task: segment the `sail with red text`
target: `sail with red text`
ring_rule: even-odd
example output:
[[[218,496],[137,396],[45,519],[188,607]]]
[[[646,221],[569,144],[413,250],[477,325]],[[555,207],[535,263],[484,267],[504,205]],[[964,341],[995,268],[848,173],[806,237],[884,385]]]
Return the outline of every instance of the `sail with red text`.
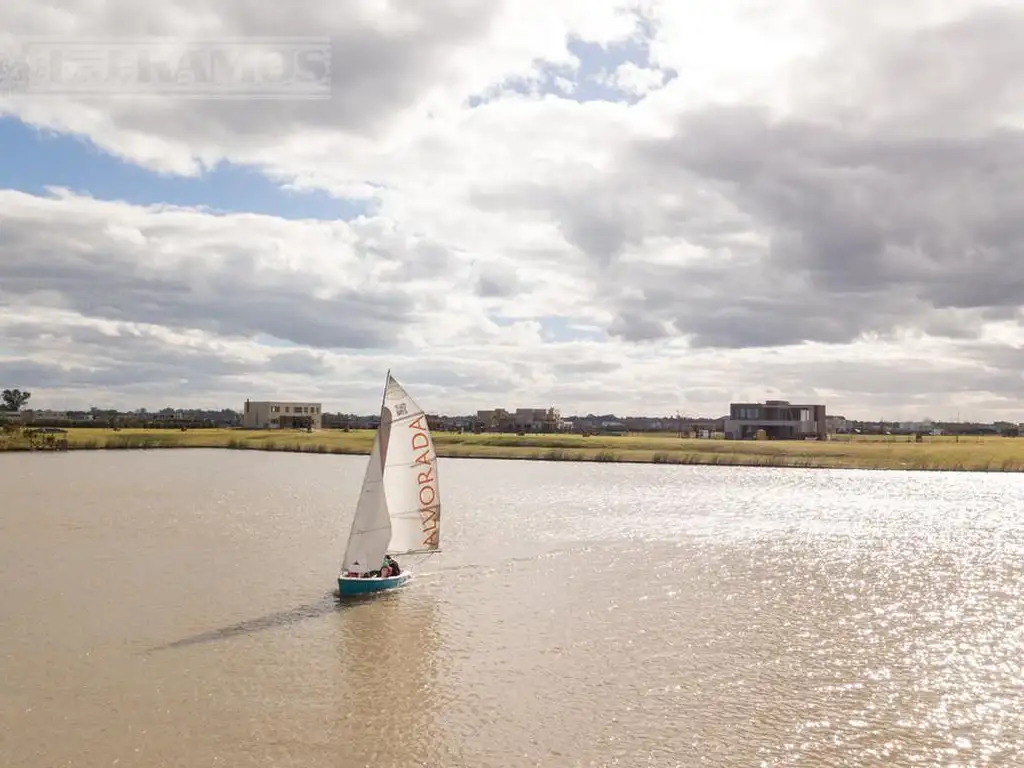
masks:
[[[441,500],[438,479],[437,458],[426,414],[397,381],[389,375],[385,392],[380,435],[388,441],[383,456],[383,485],[390,522],[391,534],[387,550],[391,555],[437,551],[440,547]]]

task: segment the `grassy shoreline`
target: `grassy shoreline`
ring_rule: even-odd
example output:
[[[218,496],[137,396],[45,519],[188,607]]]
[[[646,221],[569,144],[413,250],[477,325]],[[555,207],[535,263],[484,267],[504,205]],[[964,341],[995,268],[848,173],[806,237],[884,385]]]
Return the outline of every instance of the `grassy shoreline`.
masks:
[[[779,467],[951,471],[1024,471],[1024,440],[998,437],[968,438],[928,437],[921,443],[889,438],[860,438],[855,440],[811,441],[734,441],[683,439],[668,435],[640,435],[618,436],[463,434],[435,433],[436,451],[441,457],[495,459]],[[360,455],[369,454],[374,432],[370,430],[301,432],[224,429],[195,430],[95,429],[69,429],[67,433],[68,450],[210,448]],[[0,450],[28,450],[27,440],[9,437],[0,441]]]

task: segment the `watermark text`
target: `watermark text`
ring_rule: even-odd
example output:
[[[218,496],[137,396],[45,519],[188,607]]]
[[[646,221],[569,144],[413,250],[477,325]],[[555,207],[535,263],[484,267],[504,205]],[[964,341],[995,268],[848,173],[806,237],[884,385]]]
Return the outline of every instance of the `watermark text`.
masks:
[[[242,38],[196,41],[161,38],[82,40],[47,38],[22,38],[11,48],[0,48],[0,94],[32,96],[88,97],[151,96],[206,99],[328,99],[331,94],[331,44],[328,38]]]

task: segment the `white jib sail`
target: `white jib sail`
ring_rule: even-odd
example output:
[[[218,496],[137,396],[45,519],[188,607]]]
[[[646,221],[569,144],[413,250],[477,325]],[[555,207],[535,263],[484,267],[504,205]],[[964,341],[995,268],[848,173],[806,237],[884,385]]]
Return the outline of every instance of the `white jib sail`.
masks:
[[[386,437],[379,428],[374,439],[342,564],[343,573],[351,572],[360,573],[379,569],[392,535],[391,523],[388,512],[383,481],[384,458],[387,450]]]
[[[440,545],[441,502],[437,470],[437,458],[425,413],[399,384],[389,375],[384,398],[384,417],[380,428],[383,434],[387,422],[388,443],[384,456],[384,485],[387,510],[390,517],[391,535],[387,550],[393,554],[437,551]]]

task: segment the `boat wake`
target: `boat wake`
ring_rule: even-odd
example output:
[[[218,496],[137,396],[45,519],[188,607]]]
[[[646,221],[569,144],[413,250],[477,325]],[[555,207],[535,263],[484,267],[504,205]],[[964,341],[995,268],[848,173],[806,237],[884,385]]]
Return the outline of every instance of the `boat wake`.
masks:
[[[264,616],[201,633],[147,649],[145,653],[176,649],[220,641],[296,624],[300,622],[321,617],[346,608],[345,604],[338,601],[336,592],[327,594],[318,601],[301,605],[289,610],[268,614]]]

